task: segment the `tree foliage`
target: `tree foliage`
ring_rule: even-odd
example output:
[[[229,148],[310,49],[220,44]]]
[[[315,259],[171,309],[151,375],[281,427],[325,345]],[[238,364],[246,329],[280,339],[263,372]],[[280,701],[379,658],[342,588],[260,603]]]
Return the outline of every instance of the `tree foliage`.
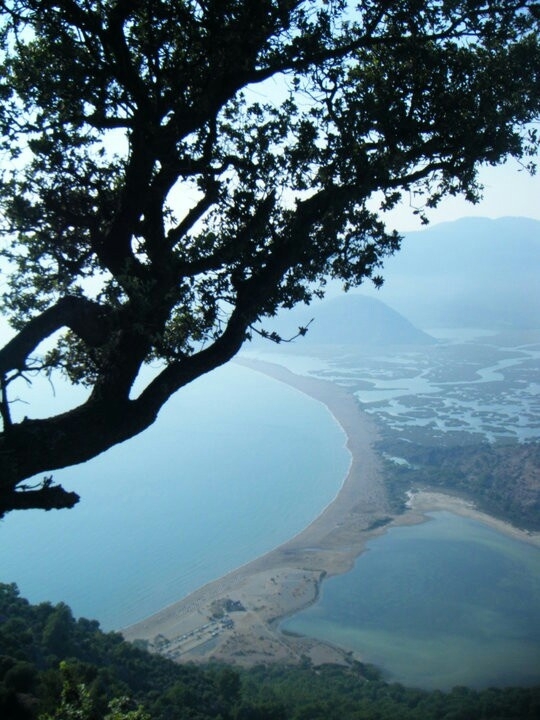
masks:
[[[322,293],[328,277],[354,287],[369,277],[378,285],[382,259],[399,248],[399,238],[367,204],[379,192],[383,211],[413,192],[428,209],[449,193],[478,199],[477,169],[482,163],[497,164],[514,155],[527,165],[538,145],[531,123],[539,114],[539,3],[513,0],[408,0],[404,2],[328,0],[5,0],[1,2],[0,128],[3,161],[0,189],[4,290],[1,303],[16,333],[0,352],[1,468],[0,509],[70,507],[79,499],[46,477],[33,486],[24,483],[27,478],[88,459],[148,427],[172,393],[232,358],[253,331],[280,340],[268,330],[264,319]],[[55,368],[88,388],[88,400],[68,412],[47,418],[14,418],[14,381],[30,372],[51,373]],[[159,370],[137,393],[132,389],[143,365],[159,359]]]

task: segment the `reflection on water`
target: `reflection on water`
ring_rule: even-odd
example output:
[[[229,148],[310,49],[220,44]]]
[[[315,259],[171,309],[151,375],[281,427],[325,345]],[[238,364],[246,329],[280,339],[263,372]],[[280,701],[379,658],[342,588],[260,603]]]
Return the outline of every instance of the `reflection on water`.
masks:
[[[477,687],[537,684],[540,680],[540,551],[532,546],[507,537],[483,524],[445,512],[432,513],[430,521],[417,526],[394,528],[369,544],[368,551],[359,558],[353,572],[325,581],[318,604],[283,622],[283,629],[319,638],[358,652],[364,660],[382,667],[389,678],[412,686],[447,689],[459,684]]]

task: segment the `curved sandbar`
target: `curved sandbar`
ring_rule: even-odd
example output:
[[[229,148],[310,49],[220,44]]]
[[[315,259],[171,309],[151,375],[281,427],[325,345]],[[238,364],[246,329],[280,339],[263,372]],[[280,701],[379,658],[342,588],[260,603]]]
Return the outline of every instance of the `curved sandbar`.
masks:
[[[508,522],[485,513],[478,510],[473,502],[460,497],[442,492],[427,490],[421,490],[410,494],[409,508],[415,513],[425,513],[440,510],[444,510],[459,515],[473,519],[488,525],[496,530],[513,538],[533,545],[540,548],[540,533],[521,529]]]
[[[313,640],[282,636],[272,622],[298,610],[315,601],[321,577],[346,572],[360,553],[368,539],[381,532],[380,524],[390,517],[379,459],[372,446],[378,434],[370,416],[362,412],[354,396],[331,382],[297,375],[278,365],[242,359],[237,362],[288,384],[325,404],[346,433],[352,463],[339,494],[307,528],[274,550],[201,588],[180,601],[122,631],[128,640],[141,639],[150,642],[150,647],[178,660],[207,660],[211,658],[247,664],[269,661],[298,661],[301,655],[308,655],[315,663],[343,661],[346,653]]]
[[[346,433],[351,462],[347,476],[337,497],[308,527],[283,545],[215,581],[209,583],[180,601],[123,631],[125,638],[146,640],[151,648],[179,661],[205,661],[211,658],[247,665],[263,662],[296,662],[307,655],[315,665],[326,662],[347,662],[351,654],[313,639],[282,635],[277,628],[276,620],[298,611],[316,600],[320,583],[323,577],[346,572],[363,549],[367,540],[384,531],[389,525],[383,521],[392,519],[392,524],[411,524],[425,520],[424,513],[433,510],[445,510],[475,518],[515,537],[540,546],[540,533],[529,533],[477,511],[471,502],[444,493],[423,491],[411,495],[409,512],[390,518],[379,457],[372,447],[378,433],[373,420],[361,410],[354,396],[339,386],[327,381],[297,375],[278,365],[257,361],[237,360],[242,364],[292,386],[325,404]]]

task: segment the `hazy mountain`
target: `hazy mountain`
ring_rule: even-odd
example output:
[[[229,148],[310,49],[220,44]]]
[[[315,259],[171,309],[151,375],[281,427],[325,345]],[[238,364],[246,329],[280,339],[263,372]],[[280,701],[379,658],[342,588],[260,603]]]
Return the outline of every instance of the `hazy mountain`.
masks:
[[[404,317],[377,299],[357,294],[343,294],[337,297],[319,302],[307,307],[297,308],[283,315],[276,321],[265,324],[268,330],[275,330],[284,337],[293,336],[300,326],[304,326],[313,318],[307,334],[302,340],[302,345],[310,344],[399,345],[409,345],[428,344],[436,342],[433,338],[415,327]]]
[[[379,298],[403,314],[419,327],[478,327],[490,329],[521,328],[540,328],[540,221],[525,218],[509,217],[495,220],[480,218],[467,218],[434,226],[422,231],[406,234],[401,251],[386,262],[384,272],[385,284],[380,291],[371,290],[366,284],[366,292]]]

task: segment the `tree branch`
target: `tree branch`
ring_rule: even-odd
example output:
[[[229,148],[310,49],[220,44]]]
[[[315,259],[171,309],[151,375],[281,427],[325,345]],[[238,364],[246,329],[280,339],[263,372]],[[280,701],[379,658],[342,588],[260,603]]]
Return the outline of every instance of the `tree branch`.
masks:
[[[292,71],[302,72],[313,66],[318,66],[330,60],[337,60],[342,59],[359,50],[388,46],[396,47],[401,44],[410,42],[413,38],[412,34],[396,34],[391,32],[376,34],[376,29],[381,23],[386,13],[396,3],[388,2],[383,2],[378,14],[360,37],[331,47],[322,47],[302,54],[302,42],[309,47],[309,42],[306,37],[302,39],[293,53],[282,52],[274,60],[265,66],[253,70],[245,82],[259,83],[269,79],[277,74]],[[475,8],[453,19],[444,30],[437,32],[423,32],[414,35],[414,42],[424,42],[428,43],[455,38],[462,38],[474,33],[469,33],[459,29],[465,21],[472,20],[477,23],[483,16],[488,16],[493,12],[493,8],[487,5],[483,8]],[[515,2],[514,12],[528,7],[528,3]],[[509,8],[504,8],[507,13]]]
[[[180,223],[173,228],[170,229],[167,235],[167,239],[171,249],[193,226],[207,212],[217,199],[218,195],[218,185],[217,183],[211,187],[200,201],[192,208],[189,211]]]
[[[60,299],[57,303],[26,323],[16,336],[5,345],[0,351],[0,375],[4,375],[11,370],[23,370],[28,357],[42,341],[63,327],[67,327],[91,347],[97,347],[104,343],[110,330],[110,322],[111,310],[95,302],[79,296],[68,296]]]
[[[8,512],[15,510],[41,509],[45,510],[60,509],[68,509],[77,504],[80,498],[78,494],[74,492],[68,492],[58,485],[51,485],[46,482],[38,489],[26,490],[21,490],[14,492],[0,493],[0,519]]]
[[[0,374],[0,390],[1,394],[0,403],[0,414],[2,418],[4,429],[5,432],[12,426],[12,422],[6,388],[7,384],[5,374]]]

